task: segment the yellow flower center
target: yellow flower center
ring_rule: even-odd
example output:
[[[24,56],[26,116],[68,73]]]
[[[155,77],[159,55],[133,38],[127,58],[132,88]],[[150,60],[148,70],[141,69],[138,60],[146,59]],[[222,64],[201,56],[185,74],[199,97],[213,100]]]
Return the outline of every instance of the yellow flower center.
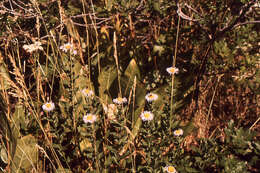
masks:
[[[124,101],[123,100],[123,98],[119,97],[118,100],[120,102]]]
[[[66,45],[65,47],[66,49],[70,49],[71,47],[71,45]]]
[[[84,91],[87,95],[88,93],[89,95],[90,91],[89,89],[85,89]]]
[[[174,67],[173,69],[172,67],[169,71],[172,73],[176,72],[175,71]]]
[[[47,108],[51,108],[53,106],[49,103],[47,103],[46,106]]]
[[[148,113],[144,113],[144,117],[147,118],[151,117],[150,116],[150,114]]]
[[[86,119],[88,120],[92,120],[93,118],[93,116],[92,115],[88,115]]]
[[[169,172],[175,172],[176,171],[174,167],[173,166],[169,166],[168,169]]]
[[[154,98],[154,94],[153,96],[152,94],[148,96],[150,99]]]

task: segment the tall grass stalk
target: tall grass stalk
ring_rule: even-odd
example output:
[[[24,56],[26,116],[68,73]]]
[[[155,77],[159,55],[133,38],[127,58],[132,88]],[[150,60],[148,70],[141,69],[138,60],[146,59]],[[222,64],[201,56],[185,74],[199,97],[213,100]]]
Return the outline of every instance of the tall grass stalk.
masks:
[[[118,77],[118,81],[119,93],[119,97],[122,97],[122,93],[120,81],[120,75],[121,77],[120,72],[118,59],[117,48],[117,43],[116,32],[114,32],[113,40],[114,52],[114,56],[117,68]]]
[[[18,86],[9,79],[7,79],[10,84],[10,86],[12,86],[15,92],[16,93],[12,93],[17,97],[23,99],[24,101],[25,106],[27,107],[34,117],[40,128],[43,133],[49,147],[54,157],[56,162],[60,168],[64,168],[63,167],[52,145],[51,141],[50,141],[46,132],[41,122],[40,117],[37,113],[37,111],[33,102],[33,100],[29,92],[24,80],[24,76],[21,74],[20,70],[16,65],[15,60],[10,54],[9,58],[11,62],[14,69],[13,72],[12,72],[15,77],[16,80],[20,86],[20,87]],[[53,168],[56,169],[56,167]],[[13,123],[15,123],[14,121]]]
[[[178,42],[179,33],[180,25],[180,19],[181,21],[180,15],[178,18],[177,31],[176,37],[175,48],[174,54],[172,67],[174,68],[176,65],[177,54]],[[171,86],[172,84],[171,91],[171,100],[170,109],[170,113],[171,117],[170,120],[172,120],[173,116],[173,103],[174,87],[174,80],[175,76],[173,73],[172,77]],[[170,124],[172,124],[171,122]],[[171,125],[170,126],[171,128]]]
[[[100,75],[101,71],[100,60],[99,47],[99,43],[98,34],[96,22],[95,10],[94,9],[93,1],[91,0],[90,3],[91,1],[91,5],[93,12],[94,20],[92,16],[93,15],[89,15],[90,18],[94,27],[94,28],[96,35],[96,45],[97,49],[98,63],[98,70]]]
[[[211,100],[208,111],[206,118],[205,128],[206,127],[207,129],[208,121],[210,114],[213,103],[217,89],[219,81],[222,79],[220,78],[224,75],[219,75],[221,76],[218,76],[217,82],[214,90],[213,95],[211,99]]]

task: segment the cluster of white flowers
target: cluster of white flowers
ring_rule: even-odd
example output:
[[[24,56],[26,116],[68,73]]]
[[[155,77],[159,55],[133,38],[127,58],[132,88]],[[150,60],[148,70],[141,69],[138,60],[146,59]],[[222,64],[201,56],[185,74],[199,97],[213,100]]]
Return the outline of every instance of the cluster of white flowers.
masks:
[[[24,45],[23,48],[24,50],[30,53],[31,53],[37,50],[43,50],[43,47],[40,45],[42,45],[41,42],[37,41],[32,44],[28,45]]]
[[[61,46],[60,47],[61,50],[67,53],[69,51],[71,54],[76,55],[77,54],[77,50],[74,48],[73,44],[68,42],[68,43],[65,44]]]
[[[118,113],[118,110],[116,105],[114,104],[109,104],[107,107],[104,103],[103,106],[103,108],[108,117],[108,119],[113,120],[116,118],[115,115],[116,114]]]

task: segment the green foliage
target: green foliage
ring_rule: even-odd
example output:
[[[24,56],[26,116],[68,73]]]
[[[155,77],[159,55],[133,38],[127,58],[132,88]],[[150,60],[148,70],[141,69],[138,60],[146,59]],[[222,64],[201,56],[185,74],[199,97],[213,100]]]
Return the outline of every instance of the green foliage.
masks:
[[[16,172],[27,172],[31,170],[40,172],[162,172],[165,166],[173,165],[180,172],[259,172],[260,144],[255,130],[259,119],[257,112],[257,92],[259,92],[259,44],[259,28],[253,21],[258,19],[259,8],[253,7],[253,1],[192,1],[153,0],[141,1],[136,0],[62,1],[39,0],[16,4],[8,1],[1,2],[0,33],[0,131],[2,138],[0,146],[1,170]],[[165,69],[172,66],[174,50],[177,49],[176,64],[180,72],[173,77]],[[145,111],[150,111],[154,116],[151,121],[143,121],[140,114]],[[38,41],[42,44],[39,49],[32,51],[25,50],[24,45],[34,45]],[[125,96],[127,103],[115,105],[113,99]],[[151,92],[158,95],[157,99],[150,102],[144,97]],[[51,101],[56,107],[52,110],[47,110],[42,106]],[[207,138],[196,138],[202,130],[208,130]],[[87,122],[86,117],[89,113],[97,117],[94,122]],[[223,120],[235,119],[239,121],[230,121],[227,128],[223,129],[226,124]],[[174,133],[178,129],[183,129],[183,134],[178,136]],[[197,122],[197,113],[200,121],[206,119],[206,123]],[[180,21],[180,30],[176,28]],[[240,107],[245,104],[245,111]],[[215,87],[216,77],[219,81]],[[212,88],[216,88],[212,94]]]

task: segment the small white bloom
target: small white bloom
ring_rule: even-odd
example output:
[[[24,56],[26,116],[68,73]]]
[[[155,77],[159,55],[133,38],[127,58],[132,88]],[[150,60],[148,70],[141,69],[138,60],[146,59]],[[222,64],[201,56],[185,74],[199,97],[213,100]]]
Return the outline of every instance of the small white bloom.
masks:
[[[61,46],[60,47],[61,50],[67,53],[69,51],[71,54],[76,55],[77,53],[77,52],[74,48],[73,44],[71,43],[67,43]]]
[[[94,92],[91,90],[87,88],[85,88],[81,91],[82,93],[85,97],[90,97],[94,95]]]
[[[150,102],[154,101],[158,99],[158,95],[153,93],[148,93],[145,97],[145,99],[149,102]]]
[[[55,106],[53,102],[49,102],[45,103],[43,106],[42,104],[42,109],[45,111],[49,112],[53,110],[54,110]]]
[[[179,130],[175,130],[174,133],[175,136],[182,136],[183,134],[183,130],[181,129],[177,129]]]
[[[83,121],[86,123],[92,123],[96,121],[97,117],[96,115],[89,113],[83,117]]]
[[[37,50],[43,50],[43,46],[42,48],[41,44],[42,46],[41,42],[37,41],[34,43],[29,45],[25,45],[24,44],[23,49],[26,49],[24,50],[28,52],[31,53]]]
[[[152,113],[149,111],[146,111],[142,112],[142,114],[140,116],[143,121],[151,121],[154,117],[153,113]]]
[[[166,69],[168,73],[172,75],[177,74],[178,74],[179,70],[178,68],[174,67],[169,67]]]
[[[108,119],[112,120],[116,118],[115,115],[116,113],[117,115],[118,110],[116,105],[114,104],[109,104],[108,106],[104,105],[103,104],[103,108],[108,117]]]
[[[167,172],[168,173],[177,173],[177,171],[174,166],[167,166],[163,168],[165,172],[166,170]]]
[[[120,97],[113,99],[113,102],[117,104],[123,104],[127,102],[127,99],[125,97],[121,98],[123,97]]]

